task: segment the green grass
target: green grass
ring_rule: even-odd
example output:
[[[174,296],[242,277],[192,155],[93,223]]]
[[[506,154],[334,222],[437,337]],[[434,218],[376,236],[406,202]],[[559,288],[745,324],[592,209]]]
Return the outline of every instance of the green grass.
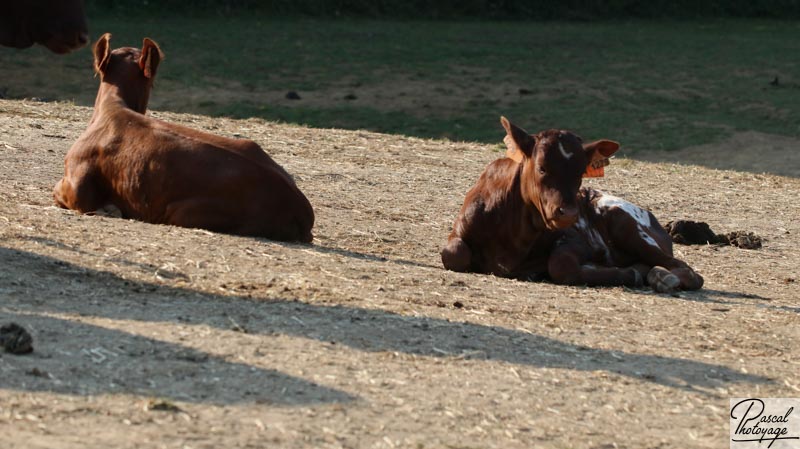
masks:
[[[94,36],[111,30],[115,46],[138,45],[145,35],[157,40],[166,54],[151,104],[152,108],[238,117],[254,116],[319,127],[341,127],[429,137],[498,142],[501,136],[498,118],[502,113],[530,131],[553,127],[572,129],[589,139],[605,137],[618,140],[629,150],[670,149],[710,142],[736,130],[753,130],[792,136],[800,136],[800,61],[794,55],[800,54],[800,23],[784,21],[750,20],[718,20],[701,22],[649,21],[587,23],[533,22],[427,22],[356,20],[273,19],[254,17],[177,18],[163,17],[128,19],[110,16],[90,18]],[[11,97],[38,97],[73,100],[78,104],[92,105],[97,83],[90,75],[91,53],[86,49],[66,57],[52,56],[42,49],[19,51],[0,49],[0,91]],[[281,95],[290,90],[299,91],[304,100],[289,103]],[[355,93],[357,101],[343,100],[342,92]],[[768,84],[776,75],[781,79],[778,88]]]

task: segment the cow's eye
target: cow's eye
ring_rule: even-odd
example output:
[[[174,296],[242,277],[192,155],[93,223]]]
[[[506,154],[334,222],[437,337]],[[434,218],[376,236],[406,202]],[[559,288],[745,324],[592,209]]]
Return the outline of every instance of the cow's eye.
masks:
[[[546,172],[545,168],[544,168],[540,166],[538,169],[539,174],[541,175],[545,175],[546,173]]]

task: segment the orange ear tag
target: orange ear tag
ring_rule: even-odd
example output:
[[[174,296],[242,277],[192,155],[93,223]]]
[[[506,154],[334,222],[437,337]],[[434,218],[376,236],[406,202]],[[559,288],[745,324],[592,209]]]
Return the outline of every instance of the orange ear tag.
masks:
[[[610,165],[609,158],[604,157],[601,155],[599,155],[588,165],[583,177],[596,178],[600,177],[604,177],[604,167]]]

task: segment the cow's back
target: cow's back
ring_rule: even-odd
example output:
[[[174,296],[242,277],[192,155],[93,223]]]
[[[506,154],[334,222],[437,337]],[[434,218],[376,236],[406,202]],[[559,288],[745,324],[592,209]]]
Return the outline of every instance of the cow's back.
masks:
[[[154,120],[131,111],[122,111],[118,115],[93,124],[70,151],[68,158],[93,161],[111,191],[110,201],[122,211],[124,216],[148,222],[193,227],[211,228],[216,231],[250,235],[266,235],[275,233],[264,229],[297,228],[297,237],[288,239],[309,241],[314,219],[313,208],[287,172],[251,141],[225,138]],[[218,223],[213,226],[202,226],[203,221]]]

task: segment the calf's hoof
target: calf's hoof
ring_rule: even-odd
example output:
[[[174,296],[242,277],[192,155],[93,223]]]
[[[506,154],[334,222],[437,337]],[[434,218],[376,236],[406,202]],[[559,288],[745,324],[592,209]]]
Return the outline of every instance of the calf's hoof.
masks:
[[[624,285],[631,287],[637,288],[642,287],[646,285],[645,280],[646,280],[650,270],[649,266],[642,264],[635,264],[628,268],[630,275],[632,278],[632,282],[627,283]]]
[[[704,283],[704,279],[698,274],[690,268],[678,268],[671,271],[680,279],[681,283],[681,288],[685,290],[696,290],[701,288]]]
[[[674,293],[681,285],[681,281],[676,275],[664,268],[656,266],[650,270],[647,276],[647,282],[654,290],[660,293]]]

